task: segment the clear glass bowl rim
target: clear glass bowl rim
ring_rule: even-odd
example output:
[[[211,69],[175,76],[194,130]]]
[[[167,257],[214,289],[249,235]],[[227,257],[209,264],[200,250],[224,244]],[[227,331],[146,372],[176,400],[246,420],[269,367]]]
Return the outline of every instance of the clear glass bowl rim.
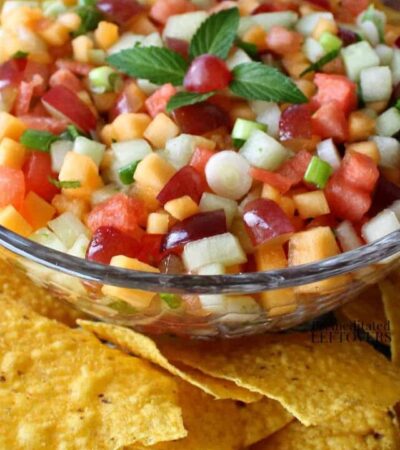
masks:
[[[293,287],[319,281],[367,267],[371,264],[379,262],[400,251],[400,229],[375,242],[346,253],[310,264],[265,272],[245,273],[241,274],[208,276],[155,274],[124,269],[92,262],[50,249],[20,236],[0,226],[0,245],[15,254],[28,260],[49,268],[81,279],[86,281],[133,289],[139,289],[156,292],[164,292],[182,294],[248,294],[271,290]]]

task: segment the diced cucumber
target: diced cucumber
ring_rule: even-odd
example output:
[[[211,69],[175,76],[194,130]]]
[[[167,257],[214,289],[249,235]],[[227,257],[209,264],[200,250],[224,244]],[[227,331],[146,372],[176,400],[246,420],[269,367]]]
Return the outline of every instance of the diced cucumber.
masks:
[[[254,121],[247,120],[239,118],[235,121],[234,127],[232,131],[232,139],[237,140],[245,141],[251,136],[252,132],[256,130],[260,130],[267,133],[267,126],[264,124],[258,123]]]
[[[224,209],[227,221],[228,228],[229,228],[238,210],[238,205],[236,201],[223,197],[218,196],[214,194],[208,193],[207,192],[202,195],[199,206],[201,212],[205,212],[214,211]]]
[[[317,151],[318,157],[322,160],[326,162],[331,166],[334,171],[339,169],[341,163],[341,159],[340,154],[335,144],[332,139],[328,139],[320,142],[317,146]]]
[[[60,140],[53,143],[50,148],[50,152],[52,164],[52,170],[58,174],[61,170],[65,157],[68,152],[73,150],[73,142],[68,140]]]
[[[90,236],[89,230],[85,226],[73,213],[69,212],[65,212],[59,216],[48,223],[48,226],[61,241],[66,248],[70,249],[81,235]]]
[[[389,68],[385,66],[383,67],[373,67],[362,70],[360,76],[360,83],[363,100],[366,102],[376,102],[389,100],[392,94],[393,87],[392,84],[392,74]]]
[[[127,32],[129,33],[126,33],[122,34],[118,41],[107,50],[108,55],[112,55],[113,54],[118,53],[123,50],[133,48],[138,44],[142,44],[145,37],[145,36],[132,33]]]
[[[225,316],[221,319],[227,322],[231,322],[251,320],[253,315],[257,315],[261,312],[261,308],[252,296],[236,296],[217,294],[215,295],[201,295],[199,296],[201,304],[204,310],[213,314],[219,314]]]
[[[142,139],[135,139],[129,141],[114,143],[112,144],[112,148],[114,155],[119,167],[122,167],[132,163],[143,159],[152,152],[152,148],[146,140]]]
[[[394,85],[397,85],[400,81],[400,49],[394,47],[393,52],[393,56],[391,64],[391,68],[393,80]]]
[[[391,137],[375,136],[371,138],[377,145],[379,151],[380,157],[379,165],[382,167],[400,169],[400,144],[398,140]]]
[[[384,33],[387,19],[386,14],[382,11],[375,9],[374,5],[370,5],[370,7],[359,15],[357,19],[357,24],[362,27],[366,23],[372,23],[375,27],[377,32],[378,38],[378,42],[384,42]]]
[[[232,70],[237,66],[245,63],[252,62],[252,60],[245,51],[239,48],[228,58],[226,62],[230,70]]]
[[[363,244],[360,238],[354,228],[353,224],[349,221],[344,221],[335,229],[335,233],[338,239],[342,249],[345,252],[353,250],[362,246]]]
[[[281,111],[279,107],[276,103],[271,102],[259,101],[254,101],[250,103],[253,110],[257,115],[256,121],[263,124],[267,125],[267,133],[271,136],[275,138],[279,138],[279,127],[281,115]]]
[[[397,230],[400,229],[400,223],[395,213],[391,209],[386,209],[373,218],[362,226],[362,235],[367,243],[372,243]]]
[[[327,53],[337,50],[341,48],[343,44],[342,40],[335,35],[327,31],[325,31],[321,36],[319,40],[319,42],[323,48],[326,54]]]
[[[368,68],[378,66],[380,62],[378,55],[368,42],[362,41],[351,45],[342,49],[341,51],[346,69],[347,74],[350,79],[354,81],[358,81],[362,70]]]
[[[306,36],[310,36],[313,32],[320,19],[325,19],[329,20],[333,22],[335,21],[333,14],[328,12],[318,12],[314,13],[308,14],[304,16],[297,22],[296,26],[296,30]]]
[[[365,21],[360,25],[360,29],[365,39],[374,47],[380,43],[379,31],[378,30],[375,24],[371,21]]]
[[[104,157],[105,150],[106,146],[100,143],[89,139],[83,136],[80,136],[75,139],[73,147],[73,151],[82,155],[88,156],[94,161],[97,166],[101,166],[100,165]]]
[[[201,146],[202,137],[186,134],[182,134],[174,138],[170,139],[166,142],[166,147],[164,156],[175,168],[179,169],[188,164],[190,161],[195,150],[197,146]]]
[[[77,239],[72,246],[68,252],[69,255],[85,259],[86,255],[86,252],[90,242],[89,238],[84,234],[81,234]]]
[[[320,59],[325,55],[325,51],[321,44],[316,40],[310,37],[308,37],[305,41],[303,46],[303,50],[308,60],[313,63],[317,62]]]
[[[52,284],[59,288],[64,289],[73,299],[75,296],[88,295],[86,290],[79,279],[75,277],[59,272],[52,272],[50,279]]]
[[[211,264],[200,268],[198,271],[198,275],[219,275],[226,274],[226,269],[224,265],[217,263],[213,264]]]
[[[114,184],[109,184],[104,187],[100,189],[93,192],[91,198],[91,206],[95,206],[110,198],[116,194],[120,191],[119,187]]]
[[[380,115],[377,120],[376,127],[377,134],[380,136],[385,136],[389,137],[393,136],[400,131],[400,111],[396,107],[392,107]]]
[[[394,53],[394,49],[384,44],[380,44],[375,47],[376,54],[377,53],[380,60],[380,64],[386,66],[390,66],[392,62]]]
[[[292,28],[295,24],[298,18],[298,16],[295,12],[291,11],[285,11],[281,12],[263,13],[250,16],[242,17],[240,21],[238,33],[241,38],[252,26],[257,25],[263,27],[265,31],[269,31],[273,26],[281,26],[287,28]]]
[[[252,166],[258,167],[267,170],[275,170],[288,158],[289,154],[286,148],[281,145],[280,143],[270,136],[262,131],[256,130],[251,135],[241,149],[239,153],[247,159]]]
[[[245,263],[247,258],[237,238],[230,233],[227,233],[191,242],[185,245],[183,255],[183,260],[187,270],[194,271],[204,266],[216,263],[219,263],[226,266]]]
[[[202,23],[208,18],[208,14],[204,11],[195,11],[197,12],[192,12],[178,15],[170,16],[165,26],[163,34],[163,39],[170,38],[179,39],[190,42],[196,32]]]
[[[47,228],[41,228],[34,233],[30,236],[30,240],[49,248],[58,251],[66,253],[67,249],[63,242],[51,231]]]

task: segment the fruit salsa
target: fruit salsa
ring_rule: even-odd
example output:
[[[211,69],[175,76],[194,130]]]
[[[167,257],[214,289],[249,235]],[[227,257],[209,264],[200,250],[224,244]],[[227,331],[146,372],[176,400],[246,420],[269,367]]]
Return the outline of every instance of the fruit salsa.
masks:
[[[168,0],[143,1],[129,0],[47,0],[42,2],[9,0],[3,4],[0,49],[0,225],[53,250],[104,264],[151,273],[215,275],[273,270],[319,261],[373,242],[400,228],[400,29],[388,24],[384,13],[365,0],[258,1]],[[149,309],[155,296],[170,310],[185,307],[207,313],[254,313],[277,306],[293,294],[293,289],[250,296],[201,295],[184,297],[104,286],[104,297],[123,300],[133,311]],[[300,287],[302,293],[324,293],[347,280],[344,276]]]

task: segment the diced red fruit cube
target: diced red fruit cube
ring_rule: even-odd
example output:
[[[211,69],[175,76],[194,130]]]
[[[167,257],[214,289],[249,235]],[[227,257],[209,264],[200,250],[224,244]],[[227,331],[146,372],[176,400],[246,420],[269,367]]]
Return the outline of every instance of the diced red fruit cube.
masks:
[[[340,6],[339,10],[338,12],[342,13],[341,17],[347,17],[347,21],[351,21],[352,17],[351,16],[355,17],[357,16],[363,11],[368,8],[369,2],[370,4],[369,0],[356,0],[358,1],[350,0],[342,0]]]
[[[89,73],[94,67],[93,65],[72,60],[68,59],[58,59],[55,64],[58,69],[67,69],[79,76],[87,76]]]
[[[355,152],[351,154],[347,154],[343,160],[339,171],[345,182],[353,187],[370,193],[374,190],[379,177],[379,171],[374,161],[369,157],[360,153]]]
[[[123,89],[117,97],[113,106],[109,112],[109,120],[112,121],[117,117],[122,114],[129,113],[135,113],[139,111],[143,106],[143,99],[138,96],[137,91],[129,80],[125,85]]]
[[[259,6],[254,10],[253,14],[258,14],[272,12],[276,12],[292,10],[293,11],[298,11],[298,6],[299,5],[294,2],[286,0],[287,1],[278,0],[274,0],[276,1],[269,1],[268,3],[264,3]]]
[[[59,189],[49,182],[49,178],[57,178],[57,174],[53,172],[50,155],[51,154],[37,151],[31,151],[29,154],[24,164],[22,169],[25,175],[26,191],[27,192],[33,191],[34,192],[45,200],[50,202],[59,191]]]
[[[303,150],[298,152],[294,157],[285,162],[277,172],[279,174],[287,179],[291,180],[291,187],[297,185],[303,181],[304,176],[311,161],[312,155],[308,152]]]
[[[204,174],[205,172],[205,168],[209,160],[215,153],[215,152],[206,148],[203,148],[200,147],[196,148],[192,156],[192,158],[190,162],[190,165],[195,168],[198,173]]]
[[[166,111],[166,108],[169,101],[177,92],[176,88],[170,83],[164,85],[155,92],[147,99],[145,103],[147,110],[152,117],[154,117],[158,114]]]
[[[69,121],[62,119],[58,119],[50,117],[33,115],[34,114],[24,115],[19,117],[26,125],[29,128],[42,131],[48,131],[54,134],[59,134],[66,130],[67,126],[69,125]]]
[[[202,176],[198,173],[196,169],[191,166],[185,166],[176,173],[168,182],[158,195],[157,200],[163,205],[172,200],[188,195],[198,204],[204,191],[204,184]]]
[[[336,102],[330,102],[332,103],[323,104],[312,117],[312,125],[313,133],[318,135],[323,139],[332,138],[337,142],[342,142],[346,141],[348,134],[348,123],[345,114]]]
[[[24,59],[12,59],[7,61],[0,65],[0,89],[10,85],[18,85],[22,81],[23,77],[23,71],[27,63],[27,59],[23,58]]]
[[[32,82],[28,82],[22,81],[19,86],[18,93],[14,107],[15,115],[17,116],[26,115],[29,111],[34,92],[34,85]]]
[[[95,232],[98,228],[106,226],[115,228],[122,232],[138,239],[142,238],[143,234],[140,225],[145,225],[147,220],[147,210],[141,201],[123,194],[117,194],[94,208],[87,217],[87,224],[91,231]]]
[[[184,86],[187,91],[199,93],[205,93],[217,90],[225,89],[229,84],[232,79],[232,75],[225,61],[213,55],[205,54],[194,59],[184,79]]]
[[[61,85],[66,87],[72,91],[77,92],[82,91],[83,87],[82,83],[77,76],[73,74],[70,70],[66,69],[58,69],[50,78],[49,83],[51,87],[58,86],[56,85]]]
[[[130,21],[132,18],[143,10],[143,8],[138,1],[134,0],[100,0],[96,2],[96,7],[105,15],[107,19],[118,24],[119,25],[123,25]]]
[[[173,111],[173,117],[180,129],[182,133],[197,135],[202,135],[223,127],[229,128],[231,124],[229,115],[217,106],[206,102],[196,104],[182,107]]]
[[[158,235],[144,234],[140,241],[141,245],[141,250],[137,256],[137,259],[147,264],[154,266],[158,266],[162,259],[165,255],[162,249],[162,244],[165,237],[164,235]]]
[[[296,232],[291,221],[277,203],[267,199],[258,199],[248,203],[244,209],[243,219],[250,237],[254,245],[257,246],[272,240]]]
[[[267,43],[268,49],[275,53],[280,55],[284,55],[288,53],[294,53],[300,51],[303,40],[303,36],[301,34],[294,31],[291,31],[284,27],[280,26],[273,26],[269,31],[267,37]]]
[[[227,232],[227,226],[225,213],[222,209],[217,211],[207,212],[194,215],[178,223],[172,227],[169,233],[165,238],[163,244],[163,249],[166,251],[171,251],[178,252],[182,251],[184,245],[189,242],[225,233]]]
[[[152,7],[150,11],[150,17],[161,24],[165,24],[168,20],[170,16],[182,14],[189,12],[195,11],[197,8],[190,1],[186,0],[157,0]]]
[[[339,107],[346,115],[357,108],[358,101],[357,94],[357,85],[353,82],[343,75],[329,74],[317,73],[314,78],[314,81],[318,88],[317,94],[313,97],[312,101],[318,107],[328,104],[332,102],[336,102],[336,107]]]
[[[0,208],[3,208],[11,204],[17,209],[21,209],[24,199],[26,190],[25,183],[24,175],[21,170],[7,167],[0,167]]]
[[[400,200],[400,187],[390,181],[382,175],[380,175],[376,187],[373,198],[373,202],[369,215],[374,216],[380,212],[384,209],[388,207],[393,203],[398,200]]]
[[[284,141],[288,140],[301,138],[304,139],[311,139],[312,135],[311,116],[312,118],[312,109],[310,105],[291,105],[282,113],[279,126],[280,139]]]
[[[253,179],[260,182],[268,184],[273,187],[277,189],[279,192],[283,194],[289,191],[292,185],[292,181],[284,176],[278,173],[252,167],[250,173]]]
[[[327,215],[320,216],[314,219],[310,222],[307,224],[306,228],[308,229],[322,227],[329,227],[333,229],[335,229],[338,225],[338,221],[335,217],[335,216],[331,214],[327,214]]]
[[[322,9],[323,10],[331,10],[331,4],[330,0],[306,0],[310,3]]]

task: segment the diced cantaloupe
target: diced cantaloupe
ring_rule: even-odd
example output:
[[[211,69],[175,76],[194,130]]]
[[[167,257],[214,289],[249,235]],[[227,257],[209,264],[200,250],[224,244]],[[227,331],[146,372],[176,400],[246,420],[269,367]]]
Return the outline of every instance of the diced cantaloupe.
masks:
[[[277,189],[270,185],[265,183],[262,190],[261,197],[264,199],[268,199],[274,201],[274,202],[279,203],[281,196],[280,192]]]
[[[310,80],[304,79],[300,79],[295,81],[295,83],[297,86],[303,93],[306,97],[310,99],[316,94],[317,90],[315,83]]]
[[[115,103],[117,97],[117,93],[113,92],[105,92],[107,93],[99,94],[92,94],[92,97],[94,105],[98,112],[108,112],[115,104]]]
[[[172,200],[168,202],[164,205],[165,210],[173,217],[181,221],[198,213],[199,211],[199,207],[190,196],[187,195],[182,197]]]
[[[94,43],[89,37],[85,35],[81,35],[72,40],[72,45],[74,60],[78,62],[86,63],[90,62],[90,52],[94,47]]]
[[[288,264],[287,258],[284,249],[282,245],[265,245],[258,248],[255,253],[255,258],[257,269],[259,272],[286,268]],[[289,313],[297,309],[297,303],[293,288],[285,288],[287,289],[282,289],[263,292],[260,295],[260,302],[264,309],[269,313],[272,309],[277,308],[285,307],[290,309]]]
[[[176,171],[172,165],[155,153],[152,153],[144,158],[138,165],[134,175],[134,180],[139,183],[152,189],[158,194],[161,190],[172,177]]]
[[[2,111],[0,114],[0,140],[6,137],[18,141],[21,136],[26,129],[26,125],[21,120],[14,116],[6,112]]]
[[[100,134],[100,138],[102,142],[108,146],[112,146],[111,145],[113,142],[114,137],[113,136],[113,128],[112,124],[107,124],[101,129]]]
[[[354,143],[347,146],[346,151],[350,153],[355,152],[363,154],[370,157],[374,162],[378,165],[380,161],[380,153],[377,144],[373,141],[363,141],[365,142]]]
[[[52,205],[60,215],[66,212],[70,212],[77,216],[81,220],[88,214],[90,210],[90,206],[88,201],[81,198],[70,198],[63,194],[58,194],[54,196],[52,201]]]
[[[335,35],[338,33],[338,28],[335,21],[327,19],[328,18],[321,17],[317,23],[313,31],[312,36],[315,40],[319,41],[319,40],[323,33],[328,32]]]
[[[362,111],[355,111],[350,114],[349,119],[349,141],[352,142],[367,140],[370,136],[375,134],[376,126],[376,120],[368,115]]]
[[[299,213],[301,218],[305,219],[319,217],[317,216],[325,215],[330,213],[330,209],[327,200],[323,191],[319,190],[296,195],[293,196],[293,200]]]
[[[30,224],[34,230],[36,230],[46,226],[49,221],[53,218],[56,213],[56,209],[49,203],[35,193],[31,191],[29,192],[24,201],[22,209],[23,215]]]
[[[146,36],[153,33],[158,32],[157,28],[149,19],[147,13],[142,13],[135,16],[133,20],[128,25],[129,29],[132,33]],[[151,4],[155,2],[150,2]]]
[[[262,26],[258,25],[254,25],[243,35],[242,40],[247,43],[255,45],[259,51],[266,50],[268,49],[267,42],[267,34],[265,30]]]
[[[135,308],[141,310],[147,308],[151,302],[156,293],[135,289],[131,289],[105,285],[102,289],[103,294],[112,298],[121,299],[125,301]],[[116,256],[111,259],[110,265],[121,268],[126,269],[144,272],[155,273],[159,273],[159,270],[138,260],[124,256]]]
[[[100,188],[103,184],[101,177],[99,175],[98,167],[90,157],[73,152],[68,152],[65,157],[59,176],[59,181],[77,181],[80,183],[80,187],[74,188],[63,188],[63,194],[70,198],[80,198],[84,200],[89,200],[93,191]]]
[[[82,21],[79,15],[73,12],[65,12],[67,13],[60,14],[57,19],[57,23],[58,22],[65,26],[68,30],[72,32],[78,30],[80,26]]]
[[[295,203],[293,199],[287,196],[283,196],[279,199],[278,203],[281,208],[289,218],[290,218],[294,217],[295,213],[296,207]]]
[[[289,267],[313,263],[339,254],[340,250],[333,232],[330,227],[319,227],[300,232],[293,235],[289,242]],[[351,279],[350,275],[343,275],[334,277],[321,281],[303,285],[295,288],[295,292],[302,293],[318,293],[331,291],[342,286]]]
[[[22,167],[24,161],[25,153],[25,148],[23,145],[16,141],[7,137],[6,137],[1,140],[0,145],[0,166],[4,166],[19,169]]]
[[[23,7],[23,1],[20,7],[9,10],[3,9],[1,17],[2,25],[2,29],[15,32],[17,30],[22,26],[32,29],[37,23],[37,22],[43,18],[43,11],[39,8],[32,8],[27,5]]]
[[[148,215],[147,226],[147,233],[150,234],[157,234],[161,235],[163,234],[167,234],[169,226],[169,218],[168,214],[158,213],[152,213]]]
[[[146,205],[146,209],[150,212],[157,211],[160,207],[160,202],[156,199],[159,192],[150,186],[137,182],[135,182],[132,186],[130,191],[131,195],[141,201]]]
[[[173,120],[164,113],[159,113],[151,122],[146,129],[144,133],[144,137],[157,149],[164,149],[167,141],[175,137],[179,134],[179,128]]]
[[[57,47],[65,44],[70,38],[70,30],[66,26],[59,22],[54,21],[49,23],[49,25],[42,29],[40,29],[38,33],[40,36],[48,45]]]
[[[125,113],[120,115],[113,121],[112,126],[112,132],[113,138],[119,142],[122,141],[126,141],[136,139],[143,138],[145,131],[151,122],[151,118],[147,114],[139,113]]]
[[[239,0],[238,3],[239,10],[241,15],[244,16],[248,16],[252,14],[250,13],[254,12],[260,4],[261,3],[257,0]]]
[[[118,26],[110,22],[104,21],[100,21],[94,33],[95,42],[101,49],[106,50],[112,46],[118,40],[119,36],[119,31]]]
[[[0,210],[0,225],[24,237],[28,237],[33,231],[32,227],[27,221],[12,205],[8,205],[8,206]]]

